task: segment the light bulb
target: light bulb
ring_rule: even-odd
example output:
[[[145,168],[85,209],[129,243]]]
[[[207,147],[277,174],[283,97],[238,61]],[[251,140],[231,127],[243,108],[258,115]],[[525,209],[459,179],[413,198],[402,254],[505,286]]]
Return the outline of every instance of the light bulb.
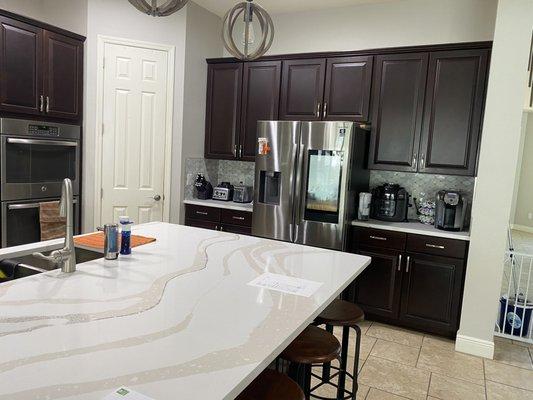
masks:
[[[247,40],[248,45],[253,45],[255,42],[255,33],[253,25],[253,24],[250,20],[249,27],[248,42]],[[244,46],[246,43],[246,26],[244,26],[242,36],[242,45]]]

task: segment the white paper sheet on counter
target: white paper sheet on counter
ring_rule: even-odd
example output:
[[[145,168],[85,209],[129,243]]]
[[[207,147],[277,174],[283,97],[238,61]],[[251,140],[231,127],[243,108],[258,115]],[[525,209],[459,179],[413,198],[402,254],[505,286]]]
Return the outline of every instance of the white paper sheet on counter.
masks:
[[[264,273],[247,284],[248,285],[295,295],[306,297],[310,297],[324,284],[321,282],[312,281],[299,278],[290,277],[285,275],[270,273]]]

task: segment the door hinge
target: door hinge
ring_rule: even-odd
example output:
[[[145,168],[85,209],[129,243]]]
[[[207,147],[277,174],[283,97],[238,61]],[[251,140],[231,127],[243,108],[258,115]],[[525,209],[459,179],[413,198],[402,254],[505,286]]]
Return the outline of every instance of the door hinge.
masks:
[[[103,188],[101,188],[100,191],[101,199],[103,199]]]
[[[105,56],[103,59],[102,68],[105,69],[105,59],[106,61]]]
[[[104,131],[104,123],[102,123],[101,128],[101,133],[103,137]]]

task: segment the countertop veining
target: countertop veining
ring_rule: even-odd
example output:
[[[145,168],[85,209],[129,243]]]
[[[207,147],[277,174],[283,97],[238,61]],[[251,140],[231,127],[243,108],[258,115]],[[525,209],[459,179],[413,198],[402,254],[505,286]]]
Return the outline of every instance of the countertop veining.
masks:
[[[132,255],[109,261],[99,259],[79,265],[75,273],[67,275],[57,270],[0,284],[0,400],[40,399],[99,400],[120,386],[127,386],[156,400],[195,399],[232,399],[258,375],[369,263],[368,257],[246,236],[164,223],[152,223],[133,227],[134,233],[158,238],[155,242],[133,249]],[[246,284],[264,272],[272,272],[324,283],[312,297],[301,297],[253,287]]]
[[[357,226],[369,228],[379,229],[409,233],[430,236],[469,241],[470,239],[470,232],[457,232],[440,230],[431,225],[426,225],[417,221],[401,222],[390,222],[375,220],[363,221],[356,220],[352,221],[352,226]]]
[[[237,203],[230,201],[229,202],[223,201],[214,200],[210,199],[211,200],[204,200],[196,199],[190,200],[183,200],[184,204],[188,204],[204,206],[218,208],[228,209],[232,210],[249,212],[253,212],[253,203]]]

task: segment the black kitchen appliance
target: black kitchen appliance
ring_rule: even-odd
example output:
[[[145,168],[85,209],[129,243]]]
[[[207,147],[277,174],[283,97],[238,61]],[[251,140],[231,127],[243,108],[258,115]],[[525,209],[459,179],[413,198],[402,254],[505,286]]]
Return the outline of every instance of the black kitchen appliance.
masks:
[[[233,198],[234,186],[232,185],[228,182],[223,182],[214,188],[213,196],[213,200],[227,201],[231,201]]]
[[[435,219],[435,227],[438,229],[450,231],[461,231],[465,228],[466,216],[468,202],[460,192],[454,191],[441,190],[437,193]]]
[[[409,193],[404,188],[397,184],[387,183],[372,189],[371,214],[372,218],[379,220],[394,222],[401,222],[407,220],[407,216],[409,204]]]
[[[213,194],[213,188],[210,182],[208,182],[202,174],[198,174],[195,182],[196,196],[199,199],[204,200],[211,199]]]
[[[249,203],[253,201],[253,187],[251,186],[244,185],[242,181],[240,184],[234,186],[233,201],[237,203]]]

